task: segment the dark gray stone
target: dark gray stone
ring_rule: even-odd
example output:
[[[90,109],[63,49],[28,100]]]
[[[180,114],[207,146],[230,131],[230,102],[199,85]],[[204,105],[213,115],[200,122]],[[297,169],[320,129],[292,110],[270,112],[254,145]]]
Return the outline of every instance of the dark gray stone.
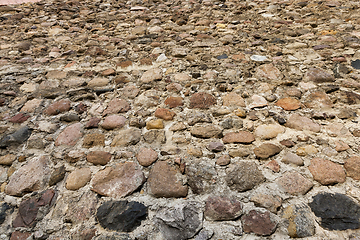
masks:
[[[17,145],[22,143],[26,141],[30,136],[32,132],[33,131],[26,126],[19,129],[15,132],[2,138],[0,142],[0,147],[7,147],[13,145]]]
[[[200,204],[196,202],[184,202],[186,203],[179,204],[174,207],[164,207],[159,210],[153,219],[156,225],[159,229],[163,236],[167,240],[183,240],[191,238],[202,228],[203,215]]]
[[[210,230],[206,229],[202,229],[199,233],[195,238],[195,240],[206,240],[210,239],[213,235],[214,234],[213,230],[209,229]]]
[[[69,114],[64,115],[60,117],[60,120],[63,121],[68,122],[79,121],[81,120],[79,116],[77,114],[73,113],[69,113]]]
[[[127,232],[131,232],[139,226],[141,225],[142,220],[146,219],[147,215],[147,207],[139,202],[130,202],[126,201],[111,201],[105,202],[98,208],[96,216],[98,221],[102,227],[111,230]]]
[[[13,211],[13,207],[12,207],[6,203],[2,203],[1,205],[0,203],[0,226],[5,220],[7,215],[11,213]]]
[[[130,234],[124,233],[114,233],[112,234],[106,234],[106,235],[104,234],[100,235],[93,239],[98,240],[132,240],[132,238],[128,235]]]
[[[344,194],[334,193],[336,194],[328,193],[320,193],[313,197],[313,201],[309,205],[311,209],[317,217],[321,218],[320,226],[327,229],[332,230],[358,229],[360,226],[359,217],[360,219],[360,206],[350,198]]]

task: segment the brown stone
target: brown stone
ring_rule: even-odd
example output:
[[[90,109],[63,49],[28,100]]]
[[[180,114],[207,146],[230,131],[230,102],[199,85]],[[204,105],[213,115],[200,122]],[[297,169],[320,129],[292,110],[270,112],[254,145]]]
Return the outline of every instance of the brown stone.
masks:
[[[155,117],[162,118],[160,119],[167,120],[173,120],[173,119],[176,114],[176,113],[168,109],[162,108],[158,108],[155,112]]]
[[[269,210],[270,212],[275,213],[276,213],[281,206],[282,205],[282,201],[281,197],[263,193],[256,193],[251,197],[251,201],[255,203],[255,205],[259,207],[263,207]]]
[[[144,72],[145,73],[141,76],[140,81],[143,83],[148,83],[152,82],[156,80],[161,80],[162,78],[162,70],[159,68],[154,68]]]
[[[356,180],[360,180],[360,157],[358,156],[353,156],[349,158],[345,161],[345,162],[344,166],[346,170],[347,176],[348,176]]]
[[[16,155],[10,154],[6,154],[8,155],[1,156],[0,159],[0,164],[2,165],[6,165],[11,166],[12,164],[16,159]]]
[[[118,66],[122,68],[126,68],[134,64],[132,62],[131,60],[125,60],[127,61],[123,61],[116,64]]]
[[[46,114],[49,115],[56,115],[58,114],[69,110],[71,106],[70,104],[71,104],[70,100],[66,99],[62,99],[62,100],[57,101],[50,105],[50,107],[49,105],[45,111]]]
[[[229,164],[230,164],[231,159],[229,155],[223,155],[217,159],[216,164],[221,166],[225,166]]]
[[[161,119],[157,119],[155,120],[151,120],[147,122],[146,123],[146,127],[148,130],[155,129],[163,129],[164,127],[163,121]]]
[[[77,190],[84,186],[90,181],[91,177],[91,172],[90,168],[80,168],[82,169],[77,169],[70,173],[67,178],[66,181],[66,189],[71,190]]]
[[[27,232],[14,231],[11,235],[10,240],[25,240],[32,235],[31,233]]]
[[[93,117],[86,123],[85,127],[86,129],[93,128],[97,128],[99,123],[100,123],[101,119],[99,118]]]
[[[307,81],[312,81],[318,83],[328,82],[332,82],[336,80],[335,79],[333,76],[321,69],[313,68],[309,68],[304,77],[304,80]]]
[[[294,98],[289,97],[287,98],[283,98],[277,101],[276,104],[278,106],[284,109],[289,111],[299,109],[301,105],[299,100],[298,100]]]
[[[128,129],[122,130],[117,133],[119,134],[115,136],[111,144],[112,147],[119,146],[125,146],[134,145],[138,143],[140,141],[141,137],[141,130],[133,128]]]
[[[224,221],[233,220],[240,216],[242,213],[242,206],[241,202],[240,202],[234,198],[223,197],[219,196],[211,196],[206,200],[205,205],[205,210],[204,215],[207,220],[218,221]]]
[[[295,144],[293,141],[286,139],[281,141],[280,140],[280,144],[285,146],[286,147],[290,148],[296,145]]]
[[[317,91],[309,94],[306,99],[304,104],[305,104],[306,107],[314,109],[328,109],[333,107],[333,104],[330,98],[325,92]]]
[[[216,138],[221,137],[222,133],[222,131],[219,127],[212,125],[208,124],[210,125],[193,126],[190,130],[190,132],[193,136],[201,138],[211,138],[215,137]]]
[[[81,123],[76,123],[66,127],[58,136],[55,142],[55,146],[67,145],[68,146],[74,146],[82,135],[81,130]]]
[[[107,167],[103,170],[101,170],[95,174],[91,182],[91,190],[101,195],[107,196],[115,198],[121,198],[126,196],[130,194],[140,187],[145,181],[145,176],[139,168],[136,163],[132,162],[124,162],[116,165]]]
[[[86,159],[87,157],[87,161],[94,164],[95,165],[105,165],[111,160],[112,156],[112,154],[108,152],[102,151],[93,151],[89,153],[88,152]]]
[[[315,180],[319,182],[324,185],[328,185],[345,182],[346,175],[344,170],[342,166],[331,161],[320,158],[313,158],[309,167],[308,167]]]
[[[190,106],[188,107],[192,108],[207,109],[213,105],[216,104],[216,98],[213,96],[207,93],[203,92],[199,92],[192,95],[190,99]]]
[[[247,143],[245,144],[251,143],[256,140],[253,134],[249,132],[245,131],[240,131],[238,132],[233,132],[225,134],[222,140],[223,140],[224,143]]]
[[[245,233],[255,233],[256,235],[265,236],[270,235],[275,231],[277,224],[274,220],[271,219],[269,211],[251,210],[250,212],[242,216],[241,218],[243,229]]]
[[[103,113],[103,116],[105,116],[108,114],[112,114],[123,113],[129,111],[131,107],[130,106],[126,101],[122,99],[114,98],[108,104],[106,109]]]
[[[233,92],[232,92],[222,97],[223,101],[223,106],[234,107],[246,107],[244,99],[239,95]]]
[[[150,174],[148,180],[148,185],[150,189],[151,194],[156,197],[186,197],[188,191],[188,187],[183,185],[181,181],[179,180],[178,176],[182,176],[178,168],[169,164],[168,162],[163,161],[159,161],[155,163],[150,171]]]
[[[85,135],[84,139],[83,140],[83,145],[81,145],[85,148],[90,148],[96,146],[105,146],[105,135],[101,133],[95,133],[93,134],[89,134]]]
[[[276,145],[269,143],[265,143],[261,145],[260,146],[255,148],[254,151],[255,154],[257,158],[264,159],[266,159],[279,153],[282,149]]]
[[[49,166],[49,158],[46,156],[40,156],[42,157],[32,159],[27,163],[21,167],[10,176],[9,181],[6,187],[5,192],[6,194],[14,196],[21,196],[26,193],[41,190],[47,186],[51,174]]]
[[[276,180],[277,184],[281,187],[288,193],[293,195],[297,195],[299,194],[303,195],[305,194],[312,188],[313,184],[311,181],[301,175],[300,173],[296,172],[286,172],[280,177]]]
[[[8,120],[13,123],[21,123],[25,122],[29,117],[30,119],[30,116],[26,114],[22,113],[19,113],[17,114]]]
[[[282,74],[279,69],[272,64],[263,64],[256,68],[255,76],[261,80],[281,80],[282,76]]]
[[[340,152],[350,149],[350,146],[344,142],[340,140],[339,141],[335,141],[335,150],[338,152]]]
[[[310,119],[306,117],[303,117],[298,114],[292,114],[288,120],[285,126],[291,128],[293,128],[297,130],[306,130],[314,132],[320,132],[321,126]]]
[[[183,106],[183,98],[181,97],[168,97],[165,101],[164,103],[170,108],[174,108],[179,106]]]
[[[145,167],[149,166],[156,161],[158,157],[158,153],[154,150],[150,148],[141,148],[137,154],[136,157],[140,165],[145,166]]]
[[[116,75],[116,71],[115,70],[110,68],[111,69],[107,69],[102,72],[101,73],[102,76],[105,76]]]

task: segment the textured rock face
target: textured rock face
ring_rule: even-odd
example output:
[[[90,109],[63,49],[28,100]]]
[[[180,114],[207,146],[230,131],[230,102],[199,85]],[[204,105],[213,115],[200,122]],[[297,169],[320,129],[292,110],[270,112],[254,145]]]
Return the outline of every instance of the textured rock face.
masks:
[[[304,194],[310,190],[312,188],[313,184],[311,181],[301,175],[300,173],[296,172],[287,172],[281,177],[277,179],[277,182],[287,193],[295,195],[300,194]]]
[[[341,165],[332,162],[328,160],[326,160],[319,158],[315,158],[311,160],[311,164],[309,167],[309,169],[313,176],[315,180],[319,181],[321,184],[326,185],[345,182],[346,175],[344,170]]]
[[[310,119],[306,117],[303,117],[297,114],[292,114],[286,124],[287,127],[292,128],[299,130],[306,130],[314,132],[319,132],[321,128],[318,124],[314,122]]]
[[[50,164],[48,156],[41,156],[41,157],[33,159],[26,164],[20,168],[9,178],[9,182],[5,190],[6,194],[17,196],[21,196],[26,193],[40,190],[44,189],[47,185],[50,177]]]
[[[275,124],[270,124],[268,125],[260,125],[260,126],[256,128],[255,133],[254,133],[257,138],[266,139],[271,139],[277,137],[277,135],[284,132],[284,128],[282,126]]]
[[[212,197],[209,197],[206,201],[205,210],[204,214],[206,219],[218,221],[227,220],[231,220],[235,219],[241,215],[242,213],[242,204],[234,198],[231,198],[216,196]]]
[[[68,175],[66,182],[66,188],[69,190],[77,190],[82,187],[84,186],[90,181],[91,177],[91,170],[88,168],[83,168],[81,169],[77,169]]]
[[[315,231],[315,226],[314,221],[311,215],[311,211],[309,207],[305,205],[289,205],[284,211],[283,218],[287,219],[289,221],[287,229],[288,229],[289,235],[290,237],[297,238],[309,237],[314,235]]]
[[[107,167],[103,170],[100,171],[95,174],[91,181],[92,188],[91,189],[95,192],[101,195],[117,198],[126,196],[130,194],[138,188],[144,183],[145,179],[144,175],[135,163],[129,162],[120,163],[112,167]]]
[[[240,131],[238,132],[228,133],[224,135],[223,140],[224,143],[250,143],[256,140],[253,134],[249,132],[244,131]]]
[[[359,218],[360,210],[360,206],[347,196],[339,193],[334,194],[330,193],[320,193],[314,197],[312,202],[309,205],[311,209],[317,217],[321,218],[320,225],[325,228],[331,230],[335,230],[358,229],[360,226]]]
[[[274,220],[271,219],[270,214],[271,213],[267,211],[263,212],[252,210],[248,213],[243,215],[241,218],[242,223],[244,232],[249,233],[255,233],[256,235],[267,236],[265,235],[270,235],[275,231],[277,224]]]
[[[256,148],[254,148],[254,152],[256,156],[257,157],[261,159],[266,159],[277,154],[281,151],[281,148],[276,145],[268,143],[266,143]]]
[[[227,185],[231,188],[229,189],[235,190],[241,192],[249,190],[253,188],[257,185],[265,181],[265,178],[262,173],[254,162],[240,162],[231,166],[227,169],[227,174],[226,179]]]
[[[148,180],[148,184],[150,188],[151,194],[156,197],[185,197],[188,192],[188,188],[181,182],[179,178],[180,172],[175,166],[172,166],[168,163],[164,161],[160,161],[155,163],[152,168]]]
[[[183,240],[188,239],[194,236],[202,227],[202,222],[203,214],[200,207],[198,203],[194,202],[185,202],[173,207],[165,207],[159,210],[155,216],[153,220],[157,223],[160,231],[165,239],[176,239]]]
[[[356,180],[360,180],[360,157],[358,156],[354,156],[349,158],[348,158],[345,163],[344,166],[346,170],[347,176],[348,176]]]
[[[202,92],[193,94],[190,100],[190,106],[188,107],[192,108],[207,109],[213,105],[216,104],[216,99],[210,94]]]
[[[26,126],[19,129],[13,133],[9,135],[3,137],[0,141],[0,148],[12,146],[15,146],[24,143],[30,136],[32,132],[33,131]]]
[[[102,204],[97,210],[96,217],[101,226],[107,229],[125,232],[130,232],[140,225],[143,220],[147,218],[147,207],[142,204],[138,202],[118,201],[107,201]]]
[[[201,194],[209,192],[211,192],[214,188],[217,178],[217,173],[214,167],[208,164],[195,163],[186,167],[186,174],[188,178],[188,184],[193,192],[197,194]]]
[[[81,123],[76,123],[67,127],[60,133],[55,142],[55,145],[58,146],[64,145],[67,146],[74,146],[82,135],[81,129],[82,127]]]
[[[64,100],[60,100],[56,102],[55,102],[48,107],[45,111],[46,114],[51,115],[56,115],[69,110],[71,106],[71,103],[69,99],[62,99]]]

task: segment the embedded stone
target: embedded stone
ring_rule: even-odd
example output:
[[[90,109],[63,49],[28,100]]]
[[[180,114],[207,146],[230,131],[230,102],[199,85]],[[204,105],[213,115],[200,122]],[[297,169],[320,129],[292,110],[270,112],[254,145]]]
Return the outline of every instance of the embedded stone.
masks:
[[[356,180],[360,180],[360,157],[358,156],[353,156],[349,158],[345,161],[344,168],[345,166],[347,176],[348,176]]]
[[[287,228],[289,236],[293,238],[299,238],[310,237],[314,235],[315,233],[315,225],[314,220],[311,213],[311,209],[306,205],[302,204],[293,204],[284,209],[283,215],[283,219],[284,218],[288,220],[288,224]]]
[[[282,162],[289,164],[293,164],[297,166],[303,166],[304,164],[304,160],[299,156],[290,152],[286,153],[282,159]]]
[[[169,108],[173,108],[181,106],[183,106],[183,98],[181,97],[168,97],[164,102]]]
[[[27,163],[21,167],[10,176],[9,181],[6,187],[5,192],[6,194],[14,196],[21,196],[29,192],[38,191],[44,189],[48,184],[51,172],[50,171],[49,164],[50,164],[48,156],[40,156],[42,157],[35,158],[31,160]]]
[[[251,201],[255,203],[256,206],[265,208],[269,210],[271,212],[276,214],[276,213],[281,206],[282,205],[282,201],[281,197],[272,195],[271,194],[257,193],[258,194],[254,194],[251,198]]]
[[[145,166],[145,167],[149,166],[156,161],[158,157],[158,153],[154,150],[150,148],[141,148],[137,154],[136,157],[140,165]]]
[[[320,158],[313,158],[309,167],[308,167],[315,180],[319,182],[324,185],[328,185],[345,182],[346,175],[344,170],[342,166],[331,161]]]
[[[93,151],[89,153],[88,153],[86,157],[87,161],[94,164],[95,165],[105,165],[111,160],[112,156],[112,154],[108,152],[102,151]]]
[[[176,113],[168,109],[162,108],[158,108],[155,112],[155,117],[162,118],[160,119],[167,120],[173,120],[173,119],[176,114]]]
[[[190,132],[193,136],[201,138],[216,138],[221,137],[222,133],[222,130],[219,128],[213,125],[208,124],[208,125],[195,126],[190,129]]]
[[[195,163],[187,165],[185,170],[188,178],[188,184],[192,190],[193,194],[202,194],[210,192],[214,189],[216,181],[217,181],[217,173],[214,166],[204,163]]]
[[[81,127],[82,129],[82,124],[80,123],[76,123],[66,127],[58,136],[55,142],[55,146],[59,146],[63,145],[70,146],[74,146],[77,142],[82,136]]]
[[[302,131],[303,130],[305,130],[315,132],[320,132],[321,126],[310,119],[306,117],[303,117],[298,114],[292,114],[286,123],[285,126],[291,128]]]
[[[146,123],[146,127],[148,130],[155,129],[163,129],[164,127],[163,121],[161,119],[157,119],[155,120],[151,120],[147,122]]]
[[[223,101],[223,106],[234,107],[245,107],[246,105],[244,99],[239,95],[233,92],[232,92],[222,97]]]
[[[240,216],[242,213],[242,206],[241,202],[240,202],[234,198],[223,197],[219,196],[212,196],[207,198],[205,202],[205,208],[204,215],[207,220],[218,221],[226,221],[233,220]]]
[[[294,98],[289,97],[287,98],[283,98],[277,101],[276,104],[278,106],[284,109],[285,110],[290,111],[294,110],[299,109],[301,105],[299,100],[298,100]]]
[[[212,105],[216,104],[216,98],[210,94],[203,92],[193,94],[190,98],[190,106],[188,107],[192,108],[207,109],[211,107]]]
[[[162,70],[159,68],[154,68],[149,70],[145,72],[144,72],[140,79],[141,82],[144,83],[150,83],[156,80],[161,80],[162,78]]]
[[[307,72],[305,73],[304,80],[307,81],[312,81],[316,83],[331,82],[335,81],[335,79],[332,75],[321,69],[313,68],[309,68]]]
[[[45,110],[45,114],[50,115],[56,115],[64,112],[69,111],[70,107],[71,107],[71,103],[69,99],[63,99],[58,101],[57,101],[52,104],[46,108],[48,109]]]
[[[101,195],[115,198],[119,198],[124,197],[132,193],[142,185],[145,181],[145,176],[139,168],[136,163],[130,162],[123,162],[125,163],[120,163],[113,166],[106,167],[104,170],[101,170],[95,174],[91,181],[91,190]]]
[[[277,154],[281,152],[282,149],[276,145],[269,143],[264,143],[258,147],[254,148],[254,152],[256,156],[257,157],[261,159],[266,159]]]
[[[112,147],[119,146],[125,146],[134,145],[138,143],[140,141],[141,137],[141,130],[135,128],[132,128],[128,129],[122,130],[117,133],[119,134],[115,136],[111,144]]]
[[[188,192],[188,188],[182,183],[180,178],[181,174],[178,168],[175,167],[164,161],[157,161],[153,166],[150,171],[148,179],[148,184],[150,192],[153,196],[158,197],[168,197],[166,198],[175,197],[185,197]]]
[[[271,124],[267,125],[261,125],[257,127],[254,133],[255,136],[262,139],[271,139],[277,137],[277,135],[284,132],[285,131],[284,127],[281,126],[277,124]]]
[[[0,164],[3,165],[8,165],[8,166],[12,165],[12,164],[16,159],[16,155],[10,154],[6,154],[8,155],[1,156],[0,159]]]
[[[70,173],[67,178],[66,181],[66,187],[68,190],[72,190],[74,191],[79,189],[84,186],[90,181],[91,177],[91,170],[88,168],[80,168],[82,169],[77,169]]]
[[[307,193],[313,186],[313,183],[308,179],[302,176],[300,173],[296,172],[286,172],[280,177],[276,180],[277,184],[281,187],[288,193],[293,195],[297,195],[299,194],[303,195]]]
[[[112,130],[116,128],[122,128],[125,124],[127,120],[125,117],[117,115],[111,115],[106,117],[101,125],[101,127],[107,130]]]
[[[101,133],[92,133],[94,134],[89,134],[85,135],[84,139],[83,140],[83,145],[81,145],[85,148],[90,148],[96,146],[105,146],[105,135]]]
[[[141,225],[141,222],[146,219],[148,214],[147,211],[147,207],[141,203],[133,201],[128,202],[126,199],[122,201],[109,201],[102,203],[98,209],[97,208],[96,218],[102,227],[109,230],[113,230],[123,232],[130,232],[134,230]]]
[[[122,99],[117,98],[113,98],[108,104],[107,107],[103,113],[103,116],[110,114],[124,113],[130,110],[131,108],[129,104],[129,103]]]
[[[262,173],[258,168],[256,164],[253,162],[241,161],[243,162],[237,162],[236,164],[230,165],[226,171],[226,175],[225,179],[227,184],[230,188],[231,190],[235,190],[241,192],[253,189],[256,186],[265,181],[265,178]]]
[[[223,140],[224,143],[242,143],[247,144],[251,143],[256,140],[255,139],[254,135],[252,133],[245,131],[241,131],[237,132],[233,132],[225,134],[222,140]]]
[[[271,235],[275,230],[277,226],[277,223],[271,218],[270,213],[269,211],[251,210],[250,212],[242,216],[241,219],[243,226],[243,228],[244,232],[249,233],[255,233],[256,235],[265,236]]]
[[[282,76],[282,74],[280,70],[272,64],[263,64],[256,68],[255,76],[260,79],[263,80],[281,80]]]

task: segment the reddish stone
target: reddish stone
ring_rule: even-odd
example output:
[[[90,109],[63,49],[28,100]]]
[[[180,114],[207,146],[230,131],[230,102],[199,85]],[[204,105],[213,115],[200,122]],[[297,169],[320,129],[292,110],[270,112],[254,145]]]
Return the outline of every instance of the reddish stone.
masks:
[[[69,105],[71,104],[70,100],[66,99],[62,99],[62,100],[57,101],[50,105],[45,111],[46,114],[49,115],[56,115],[58,114],[69,110],[71,106]]]
[[[317,91],[318,92],[313,92],[306,98],[305,105],[306,107],[315,109],[324,108],[332,108],[333,104],[330,98],[325,92]]]
[[[277,162],[276,160],[271,160],[273,161],[268,162],[265,166],[270,169],[274,172],[278,173],[280,170],[280,166]]]
[[[149,166],[154,162],[156,161],[158,157],[158,153],[154,150],[150,148],[141,148],[137,154],[136,157],[140,165],[145,166],[145,167]]]
[[[155,116],[162,119],[167,120],[173,120],[174,116],[176,115],[175,112],[172,111],[168,109],[162,108],[158,108],[155,112]]]
[[[310,68],[305,75],[304,80],[307,81],[312,81],[318,83],[328,82],[332,82],[336,80],[335,79],[333,76],[321,69],[314,68]]]
[[[358,156],[354,156],[349,158],[348,158],[345,162],[344,166],[346,170],[347,176],[348,176],[356,180],[360,180],[360,157]]]
[[[0,106],[4,106],[5,102],[6,99],[4,98],[0,98]]]
[[[165,101],[164,103],[170,107],[170,108],[174,108],[180,106],[184,105],[183,104],[183,98],[181,97],[168,97]]]
[[[132,65],[133,64],[131,60],[125,60],[127,61],[123,61],[116,64],[118,66],[122,68],[126,68]]]
[[[93,128],[98,128],[98,126],[101,120],[102,119],[94,117],[92,118],[86,123],[85,127],[86,129]]]
[[[103,151],[91,151],[87,156],[87,161],[93,163],[95,165],[105,165],[110,161],[112,157],[111,153]]]
[[[223,142],[226,143],[250,143],[256,140],[253,134],[249,132],[245,131],[240,131],[238,132],[233,132],[225,134],[225,135],[223,138]]]
[[[192,95],[190,99],[190,108],[194,108],[207,109],[211,106],[215,104],[216,104],[216,98],[210,94],[202,92],[200,92]]]
[[[210,196],[206,201],[205,210],[204,214],[206,218],[206,219],[211,220],[218,221],[231,220],[235,219],[241,215],[242,213],[242,206],[241,202],[240,202],[234,198],[223,197],[217,196]]]
[[[74,124],[69,126],[64,129],[63,132],[60,133],[55,142],[55,146],[65,145],[70,146],[74,146],[82,135],[81,130],[81,123],[76,123]]]
[[[315,158],[311,160],[311,165],[308,167],[315,180],[319,182],[324,185],[328,185],[337,183],[341,183],[345,182],[346,175],[344,170],[340,164],[337,164],[331,161],[320,158]]]
[[[254,233],[258,235],[265,236],[270,235],[275,231],[277,224],[271,220],[269,211],[261,212],[263,211],[254,210],[252,210],[248,213],[241,217],[241,220],[243,224],[243,228],[244,232],[249,233]]]
[[[102,49],[101,48],[96,46],[91,46],[93,47],[89,47],[86,51],[85,54],[87,55],[96,56],[107,55],[107,52]]]
[[[25,122],[29,117],[30,119],[30,116],[23,113],[18,113],[18,114],[12,117],[9,121],[13,123],[21,123]]]
[[[81,103],[79,104],[75,107],[75,111],[79,113],[80,114],[81,114],[87,111],[87,106],[85,104]]]
[[[281,107],[285,110],[291,111],[289,110],[295,110],[299,108],[300,108],[300,101],[296,99],[288,97],[289,98],[284,98],[277,101],[276,104],[277,106]]]
[[[117,115],[109,115],[111,116],[107,116],[101,125],[101,127],[107,130],[111,130],[117,128],[122,128],[125,124],[127,119],[125,117]]]
[[[303,195],[305,194],[312,188],[313,184],[311,181],[301,175],[300,173],[296,172],[287,172],[277,179],[277,184],[281,186],[287,193],[294,195],[300,194]]]
[[[32,233],[26,232],[24,232],[16,231],[12,233],[10,239],[11,240],[25,240],[32,235],[30,234]]]
[[[103,116],[108,115],[106,114],[111,114],[122,113],[126,112],[130,110],[130,105],[126,101],[122,99],[115,98],[109,102],[107,107],[105,111],[103,112]]]

